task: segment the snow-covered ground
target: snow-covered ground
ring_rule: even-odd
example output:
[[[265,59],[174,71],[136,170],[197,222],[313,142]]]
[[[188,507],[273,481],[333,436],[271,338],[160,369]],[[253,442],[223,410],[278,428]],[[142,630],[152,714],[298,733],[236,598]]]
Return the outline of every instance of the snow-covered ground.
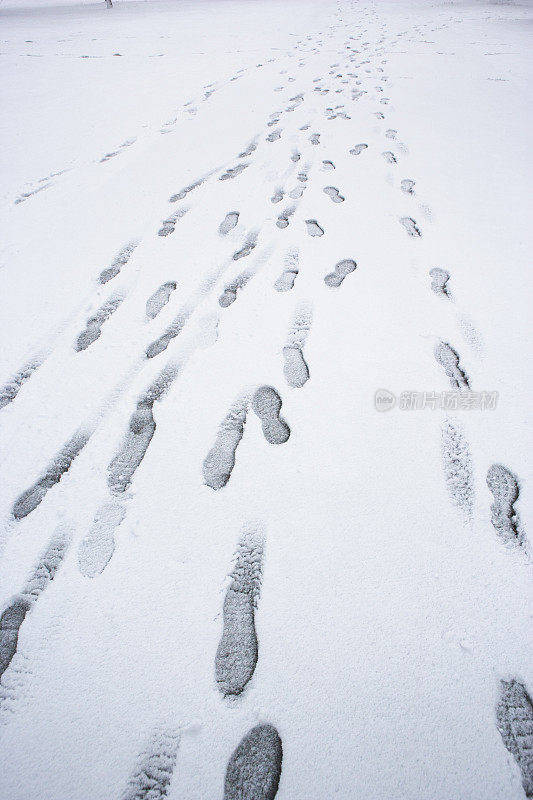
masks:
[[[4,800],[129,800],[167,797],[172,800],[509,800],[533,795],[531,576],[533,525],[531,446],[531,194],[531,3],[427,2],[420,0],[155,0],[106,4],[4,0],[0,6],[1,169],[2,185],[0,418],[2,477],[0,508],[0,797]],[[387,412],[376,410],[375,393],[397,401]],[[425,408],[402,408],[419,399]]]

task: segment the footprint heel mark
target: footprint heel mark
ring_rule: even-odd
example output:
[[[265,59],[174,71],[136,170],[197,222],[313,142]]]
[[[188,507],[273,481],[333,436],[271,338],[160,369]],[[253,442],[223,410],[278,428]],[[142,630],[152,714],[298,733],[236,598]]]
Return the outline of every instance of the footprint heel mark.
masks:
[[[449,377],[452,388],[462,390],[470,390],[469,378],[460,366],[458,353],[446,342],[441,341],[435,346],[434,353],[435,359],[444,369],[447,376]]]
[[[236,261],[249,255],[257,245],[257,235],[251,234],[245,241],[242,248],[234,253],[233,260]]]
[[[59,526],[25,585],[19,594],[3,612],[0,618],[0,678],[8,668],[16,652],[20,628],[27,615],[42,593],[53,579],[62,563],[71,539],[71,531],[65,526]]]
[[[233,179],[245,170],[249,166],[248,162],[244,164],[239,164],[234,167],[230,168],[218,178],[222,181]]]
[[[238,223],[239,219],[239,212],[232,211],[227,213],[224,219],[219,226],[219,234],[223,236],[227,235],[230,231],[234,229]]]
[[[289,333],[286,344],[283,349],[284,366],[283,368],[285,377],[289,385],[294,388],[301,388],[306,383],[310,376],[309,369],[303,354],[303,350],[312,322],[312,308],[306,303],[300,303],[297,308]]]
[[[357,266],[356,262],[352,259],[345,259],[338,262],[335,266],[333,271],[324,277],[324,281],[327,286],[331,288],[338,288],[343,282],[347,275],[354,271]]]
[[[30,379],[35,371],[42,365],[44,358],[39,356],[31,360],[5,384],[0,389],[0,410],[14,401],[23,385]]]
[[[277,793],[282,767],[283,752],[281,739],[275,727],[269,724],[260,724],[251,729],[243,738],[231,756],[227,766],[224,785],[224,795],[223,800],[274,800]]]
[[[186,214],[189,209],[187,208],[183,208],[177,210],[174,214],[170,215],[167,219],[163,221],[163,226],[159,229],[158,234],[159,236],[164,237],[168,236],[174,233],[177,222]]]
[[[80,543],[78,550],[78,564],[81,574],[90,578],[102,573],[113,555],[115,548],[115,531],[123,521],[127,510],[114,499],[103,504],[99,509],[88,532]]]
[[[361,143],[356,145],[351,150],[350,148],[349,153],[356,156],[363,152],[364,150],[368,148],[368,144],[364,143]]]
[[[460,509],[468,522],[472,519],[474,503],[474,487],[473,464],[469,448],[463,432],[460,426],[450,420],[446,420],[441,430],[441,452],[446,484],[452,503]]]
[[[137,407],[130,419],[128,432],[120,450],[110,463],[108,467],[108,485],[113,495],[122,495],[129,486],[135,472],[142,461],[156,429],[156,425],[153,415],[153,407],[154,399],[147,395],[137,401]]]
[[[323,190],[324,193],[329,196],[333,203],[339,203],[344,202],[345,198],[346,197],[342,196],[337,188],[332,186],[326,186]]]
[[[154,319],[159,314],[162,309],[169,301],[172,292],[176,290],[178,284],[174,281],[169,281],[162,284],[149,298],[146,303],[146,315],[148,319]]]
[[[428,272],[432,279],[431,288],[434,293],[441,296],[451,297],[447,284],[450,278],[450,275],[447,271],[440,268],[433,268]]]
[[[400,184],[401,190],[405,193],[413,195],[415,194],[414,189],[415,181],[411,179],[402,179]]]
[[[128,243],[118,254],[114,259],[109,267],[105,269],[100,273],[99,280],[99,284],[104,284],[117,276],[130,259],[135,249],[136,249],[140,242],[139,240],[135,240]]]
[[[153,733],[147,746],[139,755],[137,765],[124,791],[121,795],[121,800],[164,800],[168,795],[169,790],[177,758],[180,737],[177,732],[168,730],[158,730]]]
[[[207,485],[214,490],[218,490],[224,487],[229,480],[235,464],[235,455],[237,447],[242,438],[246,421],[248,406],[248,397],[236,401],[223,421],[220,426],[214,446],[209,452],[204,460],[203,469],[204,480]]]
[[[221,308],[226,308],[235,302],[238,290],[244,288],[251,278],[253,274],[250,272],[244,272],[239,275],[229,284],[225,288],[218,301]]]
[[[491,506],[491,521],[496,531],[506,544],[515,544],[524,545],[524,537],[519,518],[513,506],[519,497],[519,485],[516,476],[507,468],[501,464],[493,464],[488,471],[486,479],[487,485],[494,497],[494,501]]]
[[[96,312],[94,315],[87,320],[85,329],[79,334],[74,346],[75,350],[78,352],[85,350],[100,337],[102,327],[107,320],[113,315],[123,302],[124,296],[115,296],[106,301]]]
[[[399,221],[404,227],[408,235],[413,238],[418,238],[422,236],[421,231],[417,225],[416,221],[410,217],[402,217]]]
[[[227,590],[223,606],[223,631],[215,659],[215,675],[219,690],[225,696],[237,696],[241,694],[253,675],[258,661],[258,645],[255,624],[255,612],[259,598],[263,568],[264,538],[262,530],[251,527],[244,530],[238,546],[230,584]]]
[[[324,171],[328,171],[336,169],[335,168],[335,166],[333,162],[329,160],[323,160],[322,163],[323,167],[322,167]]]
[[[522,784],[526,797],[533,798],[533,706],[531,698],[524,685],[513,678],[511,681],[501,681],[500,695],[497,707],[497,725],[505,746],[515,759],[522,775]]]
[[[313,237],[321,237],[324,233],[324,229],[318,224],[317,220],[313,219],[309,219],[305,221],[308,234]]]
[[[264,385],[258,388],[254,394],[252,400],[252,408],[261,421],[263,433],[267,441],[272,444],[281,444],[286,442],[290,436],[290,429],[285,420],[280,417],[280,413],[282,402],[280,395],[273,387]]]
[[[277,188],[271,198],[271,202],[274,204],[278,203],[282,201],[284,196],[284,192],[282,188]]]
[[[82,450],[91,436],[91,432],[78,430],[53,459],[48,466],[43,476],[20,495],[13,506],[12,513],[15,519],[23,519],[34,510],[44,499],[48,491],[56,485],[70,468],[73,462]]]

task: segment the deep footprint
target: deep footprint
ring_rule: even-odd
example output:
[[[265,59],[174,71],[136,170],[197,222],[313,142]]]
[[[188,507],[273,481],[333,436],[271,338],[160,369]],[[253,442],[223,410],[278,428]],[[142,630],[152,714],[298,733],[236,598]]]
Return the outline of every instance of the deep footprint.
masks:
[[[493,464],[488,471],[486,481],[488,486],[494,497],[494,502],[491,506],[491,521],[494,527],[505,543],[523,545],[523,535],[520,529],[518,516],[513,507],[519,496],[519,485],[516,477],[511,471],[501,464]]]
[[[272,725],[266,724],[254,726],[241,741],[229,760],[226,772],[224,786],[224,800],[274,800],[278,789],[282,766],[283,753],[281,740],[277,731]]]
[[[533,797],[533,706],[532,701],[524,685],[514,679],[508,682],[501,680],[501,692],[497,708],[497,725],[505,746],[515,759],[520,769],[522,776],[522,784],[526,797]]]
[[[242,438],[246,421],[248,402],[247,397],[235,402],[221,425],[214,445],[204,460],[203,468],[204,482],[213,489],[218,490],[224,487],[228,482],[235,464],[235,455],[237,447]]]
[[[327,286],[333,288],[339,287],[343,282],[347,275],[356,270],[357,265],[355,261],[351,259],[344,259],[337,263],[334,268],[334,271],[328,274],[324,277],[324,281]]]
[[[282,404],[282,400],[276,390],[272,387],[264,385],[258,388],[255,393],[252,399],[252,408],[261,421],[264,436],[267,441],[272,444],[281,444],[286,442],[290,436],[290,429],[287,423],[279,415]]]
[[[225,696],[240,695],[254,673],[258,658],[258,645],[254,617],[260,591],[263,567],[264,538],[261,531],[253,528],[244,531],[238,546],[231,582],[227,590],[223,607],[223,631],[215,659],[215,675],[219,690]]]

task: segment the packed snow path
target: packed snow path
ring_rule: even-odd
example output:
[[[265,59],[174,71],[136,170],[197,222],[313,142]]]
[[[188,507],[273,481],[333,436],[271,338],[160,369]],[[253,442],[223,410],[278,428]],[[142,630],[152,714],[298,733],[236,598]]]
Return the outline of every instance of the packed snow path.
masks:
[[[0,796],[9,800],[199,799],[278,800],[510,800],[533,795],[533,684],[530,627],[531,530],[530,391],[523,348],[528,337],[531,235],[525,198],[530,182],[526,24],[531,6],[357,2],[153,2],[27,7],[2,4],[5,173],[1,270],[4,345],[0,391],[3,480],[0,513]],[[482,392],[500,397],[483,411],[471,407]],[[425,394],[425,409],[409,406],[413,393]],[[379,399],[399,401],[380,414]]]

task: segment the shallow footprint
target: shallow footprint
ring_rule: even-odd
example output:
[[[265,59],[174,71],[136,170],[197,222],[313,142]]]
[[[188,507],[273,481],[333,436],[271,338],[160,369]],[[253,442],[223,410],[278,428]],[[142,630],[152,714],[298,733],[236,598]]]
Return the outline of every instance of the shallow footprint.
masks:
[[[273,387],[264,385],[257,389],[252,399],[252,409],[261,420],[263,432],[266,440],[272,444],[281,444],[286,442],[290,436],[290,429],[288,425],[279,415],[282,404],[282,400],[277,392]]]
[[[227,213],[224,219],[219,226],[219,231],[220,235],[227,235],[231,230],[235,228],[238,223],[239,217],[239,212],[232,211]]]
[[[402,192],[404,192],[412,195],[416,193],[414,191],[415,181],[411,179],[402,179],[400,184]]]
[[[227,766],[224,785],[224,795],[223,800],[274,800],[277,793],[281,771],[283,754],[281,740],[277,731],[271,724],[260,724],[251,729],[241,741],[230,758]]]
[[[332,186],[328,186],[323,188],[324,194],[327,194],[334,203],[339,203],[344,202],[345,198],[346,197],[342,196],[337,188]]]
[[[422,235],[420,230],[417,225],[416,221],[410,217],[400,217],[400,222],[404,227],[409,236],[413,238],[418,238]]]
[[[174,281],[170,281],[161,285],[151,296],[146,303],[146,315],[148,319],[154,319],[159,314],[162,309],[169,301],[172,292],[176,290],[178,284]]]
[[[310,236],[314,237],[318,237],[323,236],[324,232],[323,228],[319,225],[317,221],[313,219],[310,219],[305,221],[307,227],[307,231]]]
[[[368,148],[368,144],[362,143],[357,145],[354,148],[350,149],[349,153],[353,155],[358,155],[366,149]]]
[[[324,281],[327,286],[332,288],[336,288],[340,286],[344,280],[346,276],[355,270],[357,266],[356,262],[351,259],[344,259],[337,263],[334,268],[334,271],[328,274],[324,277]]]

